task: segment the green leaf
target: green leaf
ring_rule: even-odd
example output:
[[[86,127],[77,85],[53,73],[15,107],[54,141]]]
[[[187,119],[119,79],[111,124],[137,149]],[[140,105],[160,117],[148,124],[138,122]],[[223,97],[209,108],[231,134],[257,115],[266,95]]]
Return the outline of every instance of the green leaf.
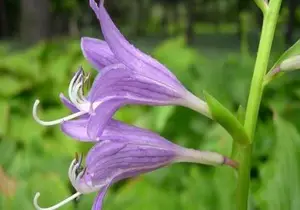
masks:
[[[218,202],[219,206],[215,209],[226,210],[230,210],[234,209],[235,204],[234,197],[235,199],[236,181],[235,171],[228,167],[216,167],[213,175],[213,179],[214,185],[216,189],[216,195],[215,197],[219,200]]]
[[[49,173],[49,172],[53,173],[57,175],[61,178],[61,180],[67,183],[69,183],[69,178],[67,175],[67,171],[69,167],[73,157],[68,156],[60,154],[55,152],[55,150],[52,150],[52,154],[49,154],[45,152],[41,152],[41,150],[39,154],[38,152],[33,153],[33,151],[28,151],[30,167],[31,172],[29,176],[31,177],[34,170],[35,171],[41,173]],[[24,174],[24,178],[28,174]],[[42,156],[44,158],[39,158]]]
[[[16,154],[11,159],[11,163],[10,163],[8,168],[7,169],[7,173],[19,179],[29,178],[27,177],[32,174],[32,166],[30,162],[30,156],[25,152],[21,151],[23,152],[14,153]]]
[[[35,80],[39,77],[41,77],[40,73],[39,75],[40,64],[38,62],[36,53],[34,56],[30,51],[32,50],[30,50],[26,52],[23,51],[11,54],[3,58],[3,63],[1,60],[0,65],[0,71],[11,73],[13,75],[20,77],[25,77],[29,79]]]
[[[2,207],[1,209],[1,203],[0,205],[0,209],[19,210],[21,206],[23,210],[24,209],[33,209],[33,205],[32,200],[33,198],[28,196],[28,181],[18,180],[16,184],[17,184],[16,187],[17,185],[16,191],[13,197],[3,197],[2,204],[3,209]],[[0,197],[1,199],[1,195]]]
[[[54,133],[53,137],[47,141],[47,148],[45,148],[46,151],[50,153],[52,152],[50,151],[56,151],[56,154],[59,154],[70,157],[74,157],[74,154],[77,152],[82,152],[79,148],[81,142],[78,141],[68,136],[62,132],[60,128],[55,128],[53,133]],[[90,145],[91,147],[92,145],[92,144]],[[89,145],[88,143],[86,144]]]
[[[152,112],[154,119],[152,120],[154,123],[154,128],[156,131],[160,131],[160,132],[164,129],[167,124],[168,120],[173,113],[174,113],[175,109],[175,107],[173,106],[166,106],[164,107],[154,107],[157,109],[153,109],[153,112]]]
[[[181,196],[181,201],[183,209],[196,210],[200,209],[211,210],[230,210],[234,209],[234,204],[233,200],[236,186],[235,185],[235,179],[234,175],[233,170],[227,167],[223,167],[211,168],[195,166],[190,169],[190,173],[186,176],[182,177],[184,184],[184,189]]]
[[[8,130],[8,126],[10,113],[10,107],[8,102],[3,100],[3,102],[1,99],[0,104],[0,126],[1,124],[0,129],[0,137],[6,135]]]
[[[1,87],[0,90],[0,96],[7,97],[14,96],[18,94],[22,91],[29,88],[31,86],[29,81],[16,79],[16,78],[9,75],[1,75],[0,80]]]
[[[244,107],[240,105],[237,111],[237,118],[240,122],[242,125],[244,123],[245,117],[245,108]]]
[[[98,192],[94,193],[87,194],[85,195],[80,198],[77,207],[76,205],[76,210],[84,210],[91,209]],[[106,198],[106,197],[110,195],[106,195],[105,198],[104,204],[105,206],[105,210],[107,209]],[[102,209],[104,209],[103,207]]]
[[[238,142],[234,141],[232,145],[231,156],[233,159],[238,160],[240,159],[241,152],[240,149],[239,145],[240,146]],[[240,105],[237,111],[237,118],[241,124],[244,124],[245,116],[245,111],[244,107],[243,107]]]
[[[49,72],[49,79],[50,79],[56,82],[54,83],[60,84],[64,84],[65,81],[67,85],[67,82],[69,78],[68,71],[70,70],[76,72],[78,67],[75,69],[69,69],[70,65],[71,67],[72,62],[69,56],[68,57],[62,56],[61,56],[57,58],[52,62],[48,64],[47,68]],[[71,80],[71,77],[70,78]]]
[[[272,67],[270,70],[272,70],[282,63],[285,60],[293,56],[298,55],[300,54],[300,40],[298,40],[298,41],[282,54]]]
[[[133,121],[135,125],[141,127],[150,129],[157,132],[162,132],[166,127],[169,121],[169,119],[175,112],[175,107],[173,106],[163,106],[161,107],[152,107],[147,111],[149,112],[145,113],[145,110],[140,110],[140,115],[135,117],[138,118],[134,121]],[[129,113],[134,113],[133,110]],[[123,110],[122,108],[121,113]]]
[[[14,141],[11,141],[7,139],[4,139],[0,141],[0,152],[1,156],[0,161],[0,165],[6,167],[4,166],[8,166],[12,161],[12,158],[10,157],[14,157],[16,153],[16,145]]]
[[[226,154],[226,155],[230,154],[232,147],[232,138],[228,132],[219,124],[215,123],[216,124],[211,125],[211,127],[207,129],[206,128],[206,132],[203,138],[203,142],[204,142],[199,149],[204,150],[208,150],[217,152],[222,154]]]
[[[122,108],[122,109],[116,113],[114,117],[119,120],[124,121],[128,123],[132,123],[136,121],[139,117],[144,118],[144,115],[143,115],[146,110],[142,107],[131,105],[123,107]]]
[[[212,114],[213,119],[215,120],[226,129],[231,136],[232,136],[233,140],[238,142],[241,144],[249,144],[250,142],[248,136],[245,131],[243,126],[235,116],[226,108],[214,98],[206,92],[204,92],[205,97],[209,107],[210,111]]]
[[[187,73],[192,65],[193,65],[199,60],[199,56],[196,50],[192,48],[188,47],[183,36],[181,36],[165,41],[156,48],[154,50],[154,57],[158,59],[158,60],[169,68],[175,74],[179,77],[181,81],[186,82],[191,81],[189,80],[193,79],[190,74]]]
[[[183,209],[196,210],[203,209],[208,210],[219,209],[217,202],[219,198],[215,197],[215,187],[212,181],[212,172],[207,170],[203,167],[197,167],[195,166],[190,169],[188,176],[182,177],[184,185],[184,189],[181,196],[181,201]]]
[[[280,210],[285,209],[294,210],[298,210],[300,205],[299,196],[300,198],[300,167],[299,163],[300,155],[300,137],[299,133],[293,125],[276,115],[274,120],[275,124],[276,136],[274,140],[274,147],[268,161],[260,168],[261,182],[263,183],[258,191],[255,195],[256,200],[262,210]]]
[[[152,210],[169,209],[175,209],[173,210],[179,209],[179,199],[178,192],[172,191],[167,191],[163,189],[158,185],[151,183],[145,179],[139,179],[139,178],[128,182],[113,196],[107,194],[107,202],[104,203],[104,209],[112,210],[115,209],[131,210],[134,209]]]
[[[30,111],[27,117],[21,116],[23,115],[18,115],[16,114],[12,115],[10,125],[9,131],[9,135],[12,139],[21,140],[24,144],[29,144],[36,139],[40,139],[42,135],[46,129],[46,127],[39,124],[35,121],[31,115]]]
[[[30,187],[29,191],[32,198],[33,198],[36,192],[40,192],[40,197],[38,200],[38,204],[42,207],[46,207],[51,206],[63,200],[71,195],[71,192],[69,191],[67,183],[64,183],[58,175],[52,173],[44,174],[39,174],[37,173],[32,175],[30,179],[28,181]],[[69,202],[69,203],[60,208],[63,210],[73,210],[74,208],[74,204],[73,202]]]

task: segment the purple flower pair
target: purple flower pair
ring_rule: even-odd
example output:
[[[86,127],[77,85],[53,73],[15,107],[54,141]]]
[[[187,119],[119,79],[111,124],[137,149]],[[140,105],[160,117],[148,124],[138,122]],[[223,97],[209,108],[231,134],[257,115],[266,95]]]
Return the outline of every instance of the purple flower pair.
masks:
[[[237,163],[217,153],[190,149],[174,144],[153,132],[123,123],[112,118],[115,112],[121,107],[127,104],[170,105],[181,105],[197,111],[209,117],[211,116],[206,103],[187,90],[167,68],[151,57],[143,53],[130,44],[118,30],[105,10],[102,0],[98,6],[94,0],[90,0],[90,5],[100,22],[105,41],[92,38],[82,38],[81,47],[85,57],[99,72],[87,96],[83,92],[83,87],[89,76],[84,74],[81,68],[76,72],[69,85],[69,100],[61,94],[60,97],[64,105],[74,113],[66,117],[48,122],[40,120],[37,114],[38,99],[34,104],[33,115],[36,121],[45,126],[60,124],[63,132],[69,136],[82,141],[88,141],[96,143],[88,153],[85,166],[82,166],[82,156],[75,158],[71,163],[68,174],[71,182],[77,192],[65,200],[49,208],[40,208],[37,202],[40,193],[35,195],[34,204],[36,209],[56,209],[83,194],[94,192],[99,192],[92,209],[100,210],[102,206],[102,201],[109,186],[120,180],[158,169],[176,162],[191,162],[212,165],[220,165],[224,164],[237,168]]]

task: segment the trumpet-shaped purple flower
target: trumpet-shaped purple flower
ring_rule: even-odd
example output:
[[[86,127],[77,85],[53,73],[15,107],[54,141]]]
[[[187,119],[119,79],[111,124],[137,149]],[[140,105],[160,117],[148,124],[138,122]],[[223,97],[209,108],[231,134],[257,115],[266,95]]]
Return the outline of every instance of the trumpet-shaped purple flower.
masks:
[[[180,105],[190,108],[210,117],[210,114],[206,103],[188,91],[168,69],[150,56],[145,54],[137,49],[127,41],[114,24],[108,14],[103,5],[103,0],[98,7],[94,0],[90,0],[90,5],[99,20],[105,41],[99,40],[92,38],[82,38],[81,45],[82,50],[85,57],[100,73],[96,77],[87,97],[83,95],[82,87],[86,78],[82,71],[78,71],[72,79],[69,88],[69,93],[70,103],[61,95],[62,99],[68,106],[72,106],[74,113],[66,117],[54,121],[46,122],[39,119],[36,112],[39,101],[36,101],[33,108],[33,115],[38,122],[44,125],[49,125],[60,124],[74,119],[80,117],[88,118],[87,128],[87,134],[91,139],[95,139],[102,134],[106,124],[120,107],[129,104],[166,105]]]
[[[92,210],[100,210],[102,207],[102,202],[108,188],[114,183],[127,178],[132,177],[155,170],[162,167],[178,162],[189,162],[213,165],[218,165],[225,164],[234,167],[238,166],[235,162],[217,153],[205,151],[199,151],[181,147],[172,143],[156,134],[152,133],[148,131],[131,127],[131,132],[127,132],[126,137],[122,139],[122,135],[115,136],[115,140],[105,140],[98,143],[90,150],[86,158],[86,166],[82,168],[82,157],[76,157],[71,163],[68,174],[71,182],[77,192],[73,195],[61,202],[49,208],[40,208],[37,201],[40,194],[38,192],[34,199],[35,208],[39,210],[54,210],[83,194],[87,194],[93,192],[99,192],[94,202]]]

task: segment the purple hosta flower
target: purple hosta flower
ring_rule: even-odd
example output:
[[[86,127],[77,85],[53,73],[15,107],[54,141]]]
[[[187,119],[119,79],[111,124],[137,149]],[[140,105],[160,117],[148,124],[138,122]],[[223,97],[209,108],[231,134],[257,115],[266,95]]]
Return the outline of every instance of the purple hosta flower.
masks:
[[[90,0],[90,5],[99,19],[104,37],[105,41],[98,40],[93,38],[82,38],[81,47],[84,55],[89,62],[100,72],[95,79],[87,97],[82,94],[82,89],[85,79],[82,71],[77,72],[70,83],[69,92],[70,103],[62,96],[64,102],[71,106],[75,107],[73,114],[58,120],[48,122],[42,121],[37,117],[36,111],[39,101],[35,102],[33,113],[36,120],[44,125],[49,125],[60,124],[78,117],[88,118],[87,131],[90,138],[94,139],[101,135],[107,123],[118,109],[122,106],[129,104],[166,105],[180,105],[190,108],[210,117],[207,105],[204,101],[198,98],[186,89],[170,71],[163,65],[151,57],[138,50],[126,40],[113,23],[106,11],[103,5],[103,0],[98,7],[94,0]]]
[[[37,201],[40,194],[38,192],[34,199],[35,208],[41,210],[45,209],[50,210],[56,209],[83,194],[87,194],[93,192],[98,192],[98,195],[95,200],[92,209],[95,210],[101,210],[103,199],[109,187],[114,183],[127,178],[132,177],[155,170],[162,167],[178,162],[189,162],[213,165],[218,165],[225,164],[235,168],[237,163],[217,153],[205,151],[200,151],[184,148],[174,144],[155,134],[153,136],[149,135],[147,139],[139,138],[143,136],[136,135],[131,137],[131,139],[117,141],[105,140],[98,143],[90,150],[86,158],[86,163],[85,167],[81,167],[82,161],[82,157],[76,157],[71,163],[68,174],[71,182],[77,192],[65,200],[49,208],[40,208]]]

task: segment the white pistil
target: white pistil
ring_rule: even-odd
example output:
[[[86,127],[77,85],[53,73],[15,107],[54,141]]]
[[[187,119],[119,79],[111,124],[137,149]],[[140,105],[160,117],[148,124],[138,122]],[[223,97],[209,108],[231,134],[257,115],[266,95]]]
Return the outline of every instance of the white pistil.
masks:
[[[59,119],[51,121],[44,121],[39,118],[37,114],[37,109],[40,102],[39,100],[36,100],[33,106],[33,108],[32,113],[35,120],[40,124],[46,126],[56,125],[62,123],[66,121],[68,121],[81,116],[87,113],[86,111],[80,111]]]
[[[83,72],[83,71],[80,67],[80,70],[76,72],[69,84],[68,92],[70,101],[77,107],[80,111],[59,119],[51,121],[44,121],[39,118],[37,113],[37,109],[40,102],[39,100],[36,100],[33,106],[33,110],[32,113],[35,120],[42,125],[46,126],[50,126],[62,123],[65,121],[68,121],[81,116],[89,112],[89,111],[85,109],[89,103],[86,99],[83,94],[83,87],[84,83],[89,77],[89,73],[85,78]]]
[[[78,157],[80,158],[76,157],[71,163],[68,172],[69,178],[72,184],[78,191],[74,194],[62,201],[50,207],[48,207],[44,208],[39,206],[38,201],[39,196],[40,198],[40,194],[39,192],[37,193],[36,194],[33,201],[34,206],[36,210],[55,210],[59,208],[73,200],[77,198],[85,192],[82,191],[77,189],[77,188],[75,187],[80,185],[80,179],[83,178],[84,175],[86,171],[86,169],[84,169],[77,174],[76,174],[78,169],[80,168],[82,161],[82,156]]]
[[[37,210],[53,210],[57,209],[62,206],[75,199],[81,195],[81,193],[79,192],[77,192],[71,196],[60,202],[50,207],[44,208],[40,207],[38,203],[38,199],[40,195],[39,191],[35,196],[33,202],[36,209]]]

